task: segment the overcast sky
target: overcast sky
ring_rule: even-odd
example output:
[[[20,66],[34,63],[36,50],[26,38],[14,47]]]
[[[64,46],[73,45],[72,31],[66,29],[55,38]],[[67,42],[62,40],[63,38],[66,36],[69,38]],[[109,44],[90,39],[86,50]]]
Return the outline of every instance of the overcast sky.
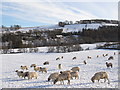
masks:
[[[113,19],[117,20],[118,18],[118,4],[117,0],[108,0],[112,2],[95,2],[94,0],[90,2],[86,1],[84,2],[78,1],[74,2],[72,1],[62,2],[60,1],[56,2],[52,2],[47,0],[40,2],[40,0],[33,0],[35,1],[29,0],[23,0],[27,2],[22,2],[19,0],[16,2],[13,0],[11,1],[13,2],[8,2],[8,0],[3,1],[5,2],[2,2],[2,12],[0,12],[0,14],[2,17],[2,21],[1,25],[9,26],[11,25],[18,24],[22,26],[38,26],[45,25],[56,24],[60,21],[71,20],[69,21],[74,21],[86,19]],[[12,0],[9,0],[10,1]]]

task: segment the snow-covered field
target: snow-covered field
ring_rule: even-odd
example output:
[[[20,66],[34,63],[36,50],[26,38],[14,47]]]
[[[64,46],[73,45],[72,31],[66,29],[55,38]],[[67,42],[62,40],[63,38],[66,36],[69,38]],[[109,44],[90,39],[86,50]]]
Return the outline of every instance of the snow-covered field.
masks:
[[[94,49],[94,50],[83,51],[67,53],[28,53],[10,54],[1,54],[0,56],[2,56],[2,76],[0,76],[0,80],[2,80],[2,88],[118,88],[118,51],[116,50],[105,50],[101,49],[97,50]],[[76,66],[80,67],[79,78],[80,79],[75,79],[71,80],[71,84],[69,85],[67,85],[67,81],[66,80],[64,85],[63,85],[58,82],[55,85],[50,82],[47,81],[48,78],[51,73],[65,70],[69,70],[73,67],[74,67]],[[48,68],[48,73],[43,73],[39,72],[38,71],[39,75],[38,79],[33,79],[29,80],[27,79],[19,78],[16,73],[15,70],[20,70],[20,66],[22,65],[26,65],[29,66],[32,64],[36,63],[39,67],[40,66]],[[104,71],[108,72],[110,81],[110,84],[106,83],[108,82],[103,83],[104,80],[100,80],[100,83],[97,82],[97,81],[94,83],[91,82],[91,78],[94,74],[95,73],[100,71]],[[113,68],[107,68],[105,64],[106,62],[107,61],[113,63]],[[62,64],[62,69],[60,70],[57,68],[58,64]],[[114,58],[114,60],[107,60],[109,56],[113,56]],[[48,61],[51,63],[48,65],[44,65],[42,64],[46,61]],[[59,60],[56,60],[57,57],[60,57],[63,56],[63,59]],[[87,64],[86,65],[82,63],[85,59],[87,62]],[[108,54],[108,56],[104,57],[101,55],[109,53]],[[72,59],[75,55],[77,58],[76,60],[72,60]],[[93,58],[91,59],[87,59],[87,56],[91,56]],[[34,71],[33,68],[31,68],[29,67],[29,71]],[[112,54],[116,51],[116,55]],[[98,58],[95,56],[99,55],[100,57]]]

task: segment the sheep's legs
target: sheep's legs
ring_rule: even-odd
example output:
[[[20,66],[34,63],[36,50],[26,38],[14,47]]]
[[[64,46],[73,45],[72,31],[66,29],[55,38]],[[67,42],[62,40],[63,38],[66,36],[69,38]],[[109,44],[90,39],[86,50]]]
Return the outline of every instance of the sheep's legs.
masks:
[[[70,80],[68,80],[68,84],[70,84]]]
[[[106,81],[106,77],[104,80],[104,84]]]
[[[109,85],[110,83],[110,81],[107,77],[108,83]]]

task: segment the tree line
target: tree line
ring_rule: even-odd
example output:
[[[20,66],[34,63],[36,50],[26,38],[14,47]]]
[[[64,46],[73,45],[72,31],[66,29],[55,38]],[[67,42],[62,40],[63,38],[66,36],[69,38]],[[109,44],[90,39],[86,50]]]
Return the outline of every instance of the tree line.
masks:
[[[25,33],[20,32],[20,31],[14,33],[10,32],[4,33],[2,35],[3,50],[5,48],[31,48],[35,47],[52,46],[62,46],[73,45],[89,43],[90,45],[90,43],[103,42],[118,42],[118,35],[119,27],[117,26],[106,26],[98,28],[98,30],[90,29],[83,29],[82,31],[76,32],[62,33],[62,29],[56,29],[52,31],[40,31],[36,29],[37,30],[30,30]]]

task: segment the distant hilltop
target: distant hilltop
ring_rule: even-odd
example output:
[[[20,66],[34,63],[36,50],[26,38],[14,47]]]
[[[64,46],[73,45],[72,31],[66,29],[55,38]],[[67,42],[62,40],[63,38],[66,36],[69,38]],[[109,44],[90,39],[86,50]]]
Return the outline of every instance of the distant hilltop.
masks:
[[[69,21],[67,20],[63,22],[59,22],[58,25],[62,27],[64,27],[66,25],[81,24],[95,24],[93,23],[106,24],[104,23],[109,24],[118,24],[120,22],[117,20],[113,20],[99,19],[93,19],[89,20],[84,20],[76,21],[74,24],[73,21]]]
[[[63,22],[59,22],[58,25],[61,27],[63,27],[63,32],[65,33],[72,32],[76,32],[80,31],[84,29],[93,29],[97,30],[99,27],[108,26],[118,26],[119,22],[118,20],[112,20],[98,19],[93,19],[91,20],[83,20],[77,21],[74,23],[71,21],[67,21],[67,20]]]

